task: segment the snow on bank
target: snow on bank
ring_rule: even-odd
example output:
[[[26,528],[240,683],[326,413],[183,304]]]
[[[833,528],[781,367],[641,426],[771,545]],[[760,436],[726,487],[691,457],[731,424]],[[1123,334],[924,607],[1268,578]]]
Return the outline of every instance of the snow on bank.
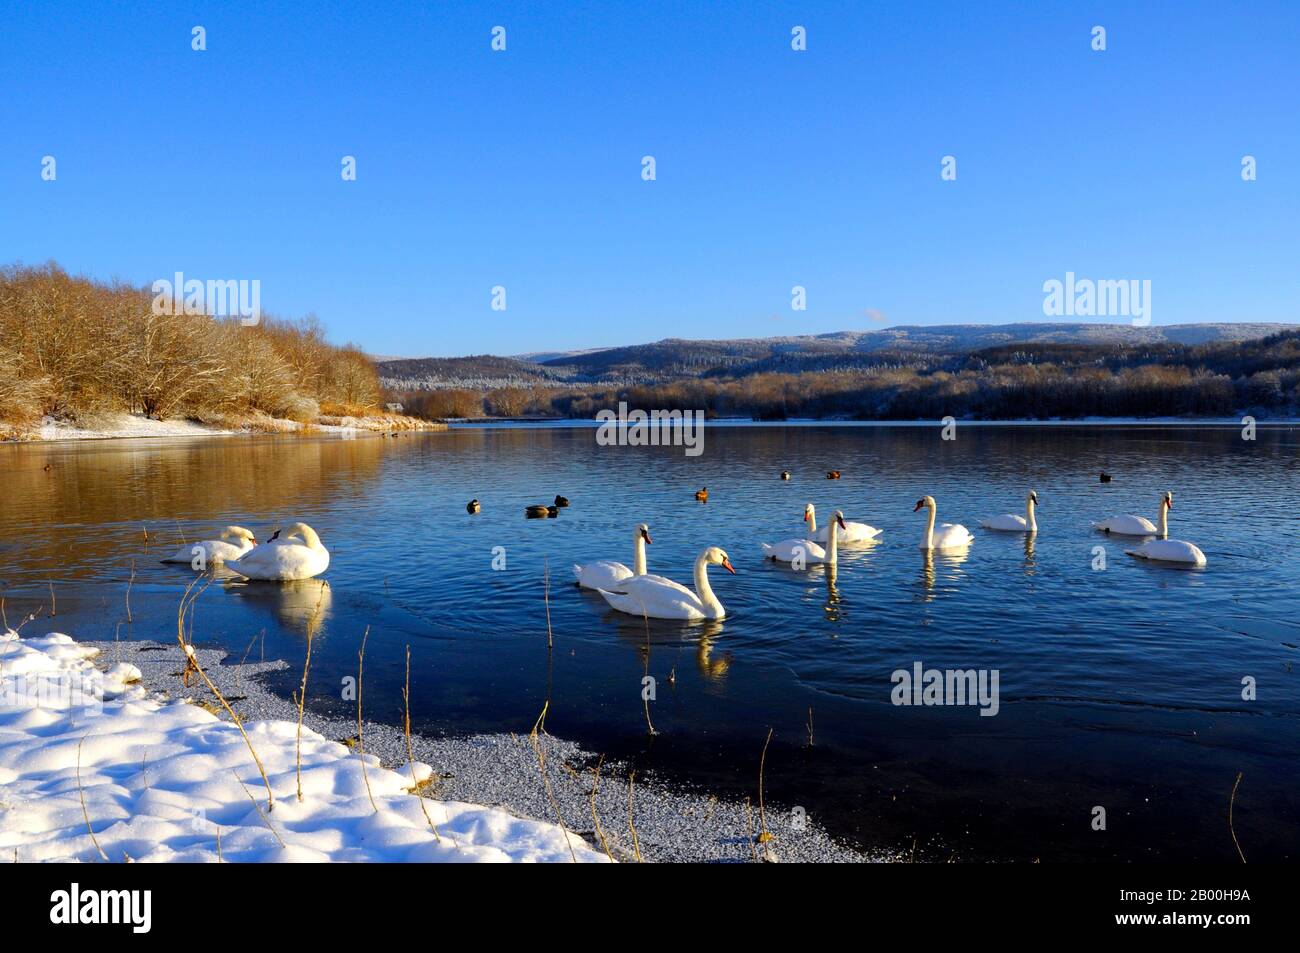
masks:
[[[28,861],[97,861],[101,850],[112,861],[410,861],[423,862],[604,861],[606,856],[554,824],[522,819],[501,810],[458,802],[425,800],[411,794],[411,765],[388,771],[372,755],[365,758],[373,807],[357,753],[304,727],[302,731],[302,803],[296,799],[295,724],[289,721],[258,721],[244,726],[270,778],[276,807],[266,815],[266,789],[238,728],[195,705],[152,698],[137,683],[139,670],[125,663],[101,672],[90,662],[100,651],[60,634],[21,639],[12,630],[0,637],[0,859]],[[433,770],[416,761],[416,778],[427,779]],[[438,829],[440,840],[430,831],[421,803]]]
[[[224,435],[233,432],[206,426],[195,421],[175,419],[169,420],[157,420],[143,416],[123,413],[106,420],[100,428],[88,429],[79,427],[69,422],[46,417],[36,432],[40,440],[65,440]]]

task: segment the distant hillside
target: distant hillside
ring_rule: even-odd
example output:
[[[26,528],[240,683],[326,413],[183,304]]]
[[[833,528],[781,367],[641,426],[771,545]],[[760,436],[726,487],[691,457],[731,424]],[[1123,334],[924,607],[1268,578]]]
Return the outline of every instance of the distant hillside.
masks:
[[[572,385],[622,387],[697,378],[738,377],[763,373],[799,373],[901,368],[932,370],[956,366],[971,354],[1020,344],[1099,347],[1108,353],[1137,349],[1251,341],[1300,327],[1296,325],[1228,322],[1142,327],[1121,324],[1041,322],[998,325],[903,326],[880,330],[838,332],[818,335],[722,340],[666,339],[658,342],[595,350],[535,353],[513,357],[482,356],[381,361],[379,366],[384,385],[394,390],[483,389]]]

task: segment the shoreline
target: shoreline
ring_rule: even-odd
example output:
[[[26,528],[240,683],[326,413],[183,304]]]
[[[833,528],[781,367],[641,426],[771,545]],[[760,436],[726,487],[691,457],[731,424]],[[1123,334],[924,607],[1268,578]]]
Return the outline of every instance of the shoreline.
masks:
[[[792,812],[776,805],[766,804],[767,827],[776,838],[763,846],[752,844],[760,822],[756,805],[724,801],[704,793],[681,790],[654,777],[636,775],[633,786],[635,843],[628,824],[628,766],[604,761],[595,793],[595,808],[609,853],[620,862],[684,862],[744,863],[759,860],[793,862],[861,862],[899,860],[891,851],[868,855],[838,842],[808,818],[802,831],[792,829]],[[572,742],[543,733],[537,736],[546,761],[549,792],[542,779],[537,753],[528,735],[505,733],[441,737],[413,733],[411,741],[416,763],[432,766],[433,780],[427,792],[430,797],[492,808],[526,820],[555,825],[557,808],[567,830],[605,858],[592,816],[593,769],[600,758]],[[226,650],[195,647],[200,664],[245,724],[270,719],[296,722],[296,705],[265,688],[259,675],[294,668],[283,660],[235,664]],[[212,703],[211,693],[195,678],[187,689],[178,676],[184,664],[179,645],[155,642],[78,642],[99,651],[97,661],[111,665],[124,662],[139,669],[144,690],[178,700]],[[364,719],[363,734],[367,755],[376,755],[385,768],[407,763],[406,740],[399,727]],[[334,741],[356,736],[356,718],[326,715],[307,709],[303,725]]]
[[[336,436],[342,438],[404,436],[412,434],[488,428],[580,429],[600,427],[600,420],[580,418],[449,418],[440,422],[408,417],[321,418],[332,422],[304,423],[271,418],[250,426],[227,428],[186,419],[154,420],[137,415],[124,415],[133,423],[111,428],[82,428],[65,421],[47,421],[34,428],[19,428],[0,422],[0,444],[48,444],[119,440],[272,436]],[[1139,428],[1143,427],[1242,428],[1241,418],[1123,418],[1110,418],[985,420],[957,418],[956,424],[962,428],[1031,427]],[[902,428],[943,426],[942,421],[927,419],[897,420],[861,420],[842,418],[791,418],[783,420],[757,420],[746,417],[722,417],[705,420],[705,426],[740,427],[801,427]],[[1300,418],[1256,419],[1257,429],[1279,429],[1300,426]]]
[[[359,436],[374,437],[421,432],[442,432],[449,429],[448,424],[392,414],[378,414],[359,417],[350,416],[322,415],[315,422],[307,423],[272,417],[248,418],[231,427],[205,423],[189,418],[152,419],[138,414],[121,413],[114,415],[99,427],[81,427],[72,422],[45,417],[39,425],[21,427],[0,421],[0,443],[39,444],[102,440],[196,438],[240,436],[316,435],[329,434],[350,438]]]

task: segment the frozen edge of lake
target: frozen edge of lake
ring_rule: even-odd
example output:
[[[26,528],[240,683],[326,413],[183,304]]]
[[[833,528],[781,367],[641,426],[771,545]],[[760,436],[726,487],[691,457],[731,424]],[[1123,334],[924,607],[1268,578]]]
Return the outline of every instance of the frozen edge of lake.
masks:
[[[757,804],[722,801],[706,793],[682,791],[651,776],[636,776],[633,803],[637,843],[634,847],[628,821],[627,765],[604,763],[596,793],[596,810],[609,852],[619,861],[633,861],[638,851],[644,861],[753,862],[758,855],[785,862],[859,862],[903,859],[892,851],[868,855],[840,844],[809,818],[795,831],[792,811],[770,803],[766,805],[767,825],[777,838],[764,847],[751,846],[759,822]],[[536,751],[526,734],[497,733],[457,737],[411,736],[416,765],[430,765],[436,780],[426,794],[546,825],[554,831],[557,805],[566,828],[604,858],[592,814],[592,769],[598,758],[572,742],[542,734],[540,744],[547,763],[550,794],[543,783]],[[223,695],[240,698],[231,705],[246,724],[268,718],[294,723],[298,713],[293,703],[263,687],[259,674],[293,667],[282,661],[236,665],[223,650],[197,649],[200,663]],[[206,688],[194,678],[186,689],[177,676],[185,664],[178,645],[143,642],[93,642],[81,644],[100,650],[101,664],[128,663],[139,669],[143,688],[175,700],[214,701]],[[366,752],[388,767],[407,763],[406,741],[399,727],[368,721],[363,724]],[[356,735],[355,718],[324,716],[307,711],[303,725],[327,739],[349,739]],[[248,785],[254,796],[265,795],[245,747],[243,756],[255,784]],[[409,769],[402,766],[400,776],[410,785]],[[414,715],[419,716],[419,699],[413,699]],[[352,764],[358,764],[355,754],[347,752]]]

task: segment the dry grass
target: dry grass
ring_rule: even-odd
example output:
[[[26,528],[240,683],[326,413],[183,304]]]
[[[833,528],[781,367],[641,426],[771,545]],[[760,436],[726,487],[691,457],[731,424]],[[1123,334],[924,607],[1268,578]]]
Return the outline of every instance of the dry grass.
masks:
[[[572,860],[576,863],[576,854],[573,849],[568,828],[564,822],[561,810],[553,791],[547,770],[544,750],[541,743],[541,735],[545,734],[545,719],[549,706],[549,698],[544,704],[543,708],[529,736],[530,741],[537,756],[545,793],[555,814],[557,823],[560,827],[570,851]]]
[[[634,858],[637,863],[643,863],[639,847],[639,838],[634,819],[634,789],[635,769],[629,773],[627,806],[628,812],[628,824],[634,851]]]
[[[774,730],[770,728],[761,754],[759,771],[758,790],[760,826],[760,832],[756,842],[763,845],[775,837],[767,830],[765,818],[764,797],[764,775],[766,754]]]
[[[369,780],[366,766],[363,731],[363,718],[362,685],[365,649],[368,640],[369,626],[367,626],[363,634],[358,656],[359,660],[356,690],[357,702],[357,746],[363,778],[372,807],[375,813],[379,813],[377,804],[374,799]]]
[[[1230,799],[1228,814],[1228,821],[1231,835],[1240,859],[1243,864],[1247,862],[1237,838],[1233,824],[1233,808],[1238,787],[1242,779],[1243,773],[1239,772],[1234,783]]]
[[[83,817],[91,840],[96,850],[105,862],[110,861],[99,843],[92,828],[84,795],[84,791],[81,780],[80,769],[82,744],[84,743],[85,735],[79,741],[77,748],[76,773],[76,778],[81,806],[83,811]]]
[[[607,843],[599,818],[597,808],[597,797],[599,788],[600,774],[604,756],[601,755],[593,771],[593,781],[590,796],[590,807],[595,831],[602,848],[611,861],[615,860]]]
[[[416,777],[414,763],[414,757],[410,726],[410,648],[408,643],[406,647],[406,658],[405,679],[403,691],[404,707],[404,735],[413,784],[411,791],[419,798],[421,809],[428,824],[436,839],[440,842],[441,838],[433,821],[429,814],[421,794],[422,784]],[[429,785],[433,783],[432,774],[428,780]]]
[[[246,744],[263,780],[268,796],[268,813],[274,810],[274,796],[264,767],[241,721],[229,704],[209,678],[198,661],[197,655],[185,639],[184,622],[187,609],[187,600],[191,607],[203,590],[191,596],[191,592],[200,578],[196,577],[185,590],[178,610],[177,625],[178,642],[187,659],[186,673],[193,671],[198,674],[237,727]]]

